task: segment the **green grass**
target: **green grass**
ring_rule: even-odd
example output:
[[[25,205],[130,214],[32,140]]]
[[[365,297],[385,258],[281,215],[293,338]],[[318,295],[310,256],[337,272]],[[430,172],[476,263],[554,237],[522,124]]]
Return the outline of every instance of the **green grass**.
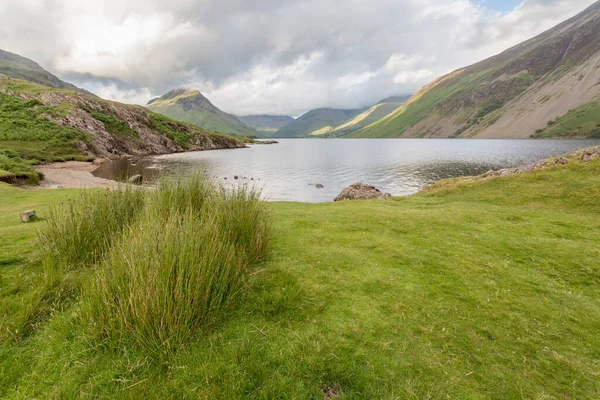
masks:
[[[15,183],[24,180],[28,182],[28,183],[37,184],[42,176],[38,173],[16,153],[12,151],[0,149],[0,181],[10,183]]]
[[[600,283],[600,159],[587,164],[569,163],[530,173],[477,183],[450,183],[430,192],[393,200],[317,204],[269,203],[273,224],[273,240],[268,249],[267,263],[253,272],[237,306],[231,309],[227,318],[202,327],[175,352],[160,358],[137,347],[124,344],[117,349],[87,333],[90,322],[83,301],[68,291],[78,281],[88,283],[93,270],[81,270],[59,289],[67,301],[45,298],[38,309],[51,312],[44,318],[37,317],[27,335],[4,341],[0,348],[0,398],[224,398],[323,398],[322,387],[335,387],[343,398],[485,399],[524,398],[557,398],[594,399],[600,397],[600,296],[597,288]],[[35,297],[36,289],[44,284],[43,271],[35,244],[36,230],[47,224],[49,206],[80,196],[78,191],[29,191],[0,184],[0,292],[1,332],[11,331]],[[42,220],[29,225],[18,222],[18,211],[35,208]]]
[[[105,127],[106,131],[114,135],[120,136],[124,136],[139,137],[138,133],[134,130],[129,127],[126,123],[116,118],[115,116],[108,112],[104,111],[91,110],[86,108],[82,108],[87,112],[95,119],[102,122]]]
[[[49,296],[55,298],[68,281],[75,292],[79,288],[71,284],[82,280],[82,275],[91,281],[90,287],[82,289],[88,331],[99,341],[109,339],[113,347],[130,345],[146,349],[157,355],[167,354],[181,346],[201,325],[222,319],[224,309],[228,308],[242,288],[249,270],[262,258],[269,235],[264,204],[258,201],[259,193],[242,186],[229,191],[210,183],[199,175],[188,178],[163,181],[152,191],[126,187],[116,191],[101,191],[83,192],[80,197],[51,208],[47,222],[40,231],[39,238],[45,281],[40,297]]]
[[[174,121],[170,118],[164,116],[153,112],[148,112],[150,123],[150,127],[157,130],[161,132],[176,143],[184,148],[189,148],[192,136],[188,134],[185,130],[178,128],[177,124],[173,123]]]
[[[548,122],[548,126],[541,131],[536,131],[534,137],[575,137],[600,138],[600,100],[596,100],[579,107],[556,119]]]
[[[16,153],[23,159],[32,164],[39,163],[43,161],[62,161],[66,159],[73,159],[81,155],[75,148],[76,144],[87,139],[86,135],[79,131],[61,126],[49,120],[47,116],[62,117],[69,113],[69,106],[65,104],[54,106],[45,106],[37,99],[26,100],[0,92],[0,150],[10,150]],[[15,86],[19,87],[19,81],[11,80],[8,89],[13,90]],[[25,83],[26,89],[30,86]]]

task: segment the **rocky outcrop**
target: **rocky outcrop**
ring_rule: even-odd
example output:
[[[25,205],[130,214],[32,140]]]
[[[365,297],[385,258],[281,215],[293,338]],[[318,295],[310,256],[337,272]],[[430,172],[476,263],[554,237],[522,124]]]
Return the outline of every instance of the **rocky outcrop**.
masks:
[[[45,105],[55,105],[66,104],[70,105],[70,111],[63,117],[48,117],[58,124],[79,130],[90,135],[88,143],[80,142],[78,151],[105,158],[112,158],[128,155],[153,155],[192,151],[246,147],[244,143],[232,137],[208,132],[186,124],[170,120],[163,121],[159,124],[153,120],[148,110],[140,106],[127,105],[100,100],[82,94],[48,91],[38,96]],[[126,135],[109,132],[105,123],[99,119],[97,115],[104,115],[124,125],[131,134]]]
[[[371,185],[367,185],[359,182],[351,185],[342,190],[338,196],[333,201],[356,200],[368,200],[370,199],[385,200],[391,197],[391,194],[387,193],[383,193],[378,189]]]

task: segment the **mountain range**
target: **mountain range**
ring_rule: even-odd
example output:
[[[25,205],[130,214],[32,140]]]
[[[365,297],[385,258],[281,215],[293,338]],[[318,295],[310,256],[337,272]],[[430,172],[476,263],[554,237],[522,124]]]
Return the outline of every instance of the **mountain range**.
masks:
[[[600,2],[597,2],[583,12],[536,37],[483,61],[438,78],[415,94],[403,105],[386,117],[355,132],[349,133],[349,137],[417,137],[440,138],[449,137],[504,138],[553,137],[561,136],[600,137]]]
[[[182,88],[175,89],[149,102],[146,108],[156,113],[200,128],[200,132],[216,132],[250,137],[261,136],[282,138],[317,137],[349,137],[380,138],[391,137],[455,138],[600,137],[600,0],[578,15],[531,39],[490,58],[438,78],[410,97],[391,97],[364,109],[345,110],[326,108],[311,110],[296,119],[289,116],[269,115],[250,115],[237,117],[219,109],[197,90]],[[69,91],[91,97],[92,94],[61,80],[33,61],[13,53],[0,50],[0,76],[37,83],[49,88]],[[33,98],[33,93],[17,93],[22,97]],[[5,78],[2,85],[14,87],[19,84],[8,84]]]
[[[237,116],[238,119],[247,125],[253,128],[265,136],[271,136],[280,129],[294,121],[294,118],[290,116],[278,115],[250,115],[246,116]]]

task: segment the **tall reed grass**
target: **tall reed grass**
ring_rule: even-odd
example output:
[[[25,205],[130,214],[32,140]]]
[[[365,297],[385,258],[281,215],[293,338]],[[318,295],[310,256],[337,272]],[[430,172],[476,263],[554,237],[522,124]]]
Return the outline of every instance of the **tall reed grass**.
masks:
[[[132,213],[132,209],[137,209],[137,203],[125,195],[111,194],[117,198],[131,200],[135,207],[127,208],[129,212],[117,212],[120,221],[106,221],[106,226],[100,229],[104,237],[93,240],[88,235],[90,223],[83,221],[89,213],[103,215],[108,204],[112,202],[103,196],[86,198],[84,202],[73,204],[55,215],[62,222],[53,222],[53,228],[42,235],[48,253],[57,258],[61,248],[70,252],[64,259],[94,263],[100,258],[95,278],[86,289],[85,304],[90,317],[92,330],[115,344],[131,343],[158,353],[169,352],[177,348],[203,325],[220,319],[243,287],[250,269],[263,257],[270,234],[267,211],[257,192],[243,186],[227,190],[211,183],[199,175],[183,179],[163,180],[155,190],[143,192],[143,202],[139,211]],[[69,237],[55,237],[59,233]],[[103,234],[112,230],[111,236]],[[72,231],[63,227],[75,227]]]
[[[64,271],[87,265],[97,264],[115,241],[120,239],[121,233],[126,226],[133,222],[144,207],[146,194],[141,189],[125,185],[121,190],[113,191],[84,191],[79,198],[65,202],[51,210],[49,220],[39,233],[39,243],[43,256],[43,260],[47,269],[56,269]]]

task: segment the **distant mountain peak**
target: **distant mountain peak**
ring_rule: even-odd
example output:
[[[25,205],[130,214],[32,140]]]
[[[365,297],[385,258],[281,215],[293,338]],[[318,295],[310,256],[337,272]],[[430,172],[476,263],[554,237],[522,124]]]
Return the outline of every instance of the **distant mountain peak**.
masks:
[[[189,123],[195,125],[204,129],[222,133],[249,136],[257,136],[258,132],[246,125],[241,121],[233,116],[224,112],[212,104],[199,90],[186,87],[179,87],[168,92],[162,96],[148,102],[147,107],[151,110],[177,120]]]

